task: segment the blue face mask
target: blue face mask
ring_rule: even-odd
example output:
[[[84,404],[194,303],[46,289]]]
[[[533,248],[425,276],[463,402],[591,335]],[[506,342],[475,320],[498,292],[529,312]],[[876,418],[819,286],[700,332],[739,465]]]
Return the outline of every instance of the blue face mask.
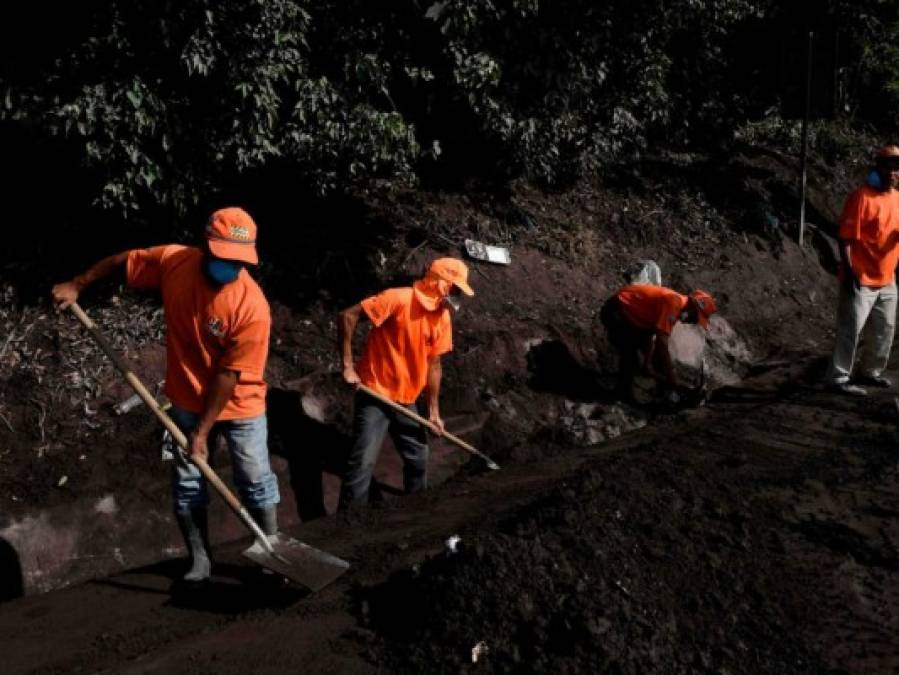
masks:
[[[868,175],[866,180],[867,184],[871,187],[879,190],[883,190],[883,186],[879,172],[873,169]]]
[[[205,262],[205,271],[210,280],[219,285],[224,285],[232,282],[236,280],[243,266],[242,263],[238,262],[213,258],[208,258]]]

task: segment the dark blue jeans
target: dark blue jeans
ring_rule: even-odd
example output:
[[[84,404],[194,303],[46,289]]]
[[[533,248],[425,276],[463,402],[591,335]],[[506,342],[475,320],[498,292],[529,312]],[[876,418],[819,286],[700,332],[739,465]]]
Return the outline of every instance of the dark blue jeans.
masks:
[[[340,504],[343,509],[351,504],[364,504],[368,502],[370,485],[375,464],[385,437],[388,431],[404,463],[404,489],[407,494],[417,492],[427,488],[427,467],[429,451],[426,432],[423,426],[363,392],[357,392],[354,402],[354,442],[348,458],[341,489]],[[406,406],[410,411],[418,412],[415,403]]]

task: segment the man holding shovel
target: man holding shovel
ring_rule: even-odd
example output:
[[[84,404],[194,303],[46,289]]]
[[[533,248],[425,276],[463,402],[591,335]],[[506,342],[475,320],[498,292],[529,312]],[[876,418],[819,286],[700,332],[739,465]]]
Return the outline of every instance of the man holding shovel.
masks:
[[[454,258],[441,258],[434,261],[425,275],[410,287],[388,289],[342,311],[338,318],[338,343],[345,382],[355,387],[362,385],[392,402],[414,412],[419,395],[427,388],[427,420],[440,432],[445,431],[439,410],[439,393],[441,381],[441,355],[452,350],[451,311],[458,309],[459,296],[475,294],[468,283],[468,268],[462,261]],[[427,488],[428,447],[425,427],[360,389],[354,400],[354,440],[343,479],[340,502],[341,508],[368,502],[372,474],[384,437],[389,432],[404,463],[404,489],[408,494]],[[355,363],[352,351],[352,338],[363,315],[372,322],[361,361]]]
[[[676,322],[697,324],[707,329],[710,317],[718,310],[714,300],[706,291],[698,289],[685,296],[669,288],[647,284],[634,284],[622,288],[603,305],[600,316],[612,342],[620,356],[618,392],[623,399],[633,401],[633,379],[641,367],[668,388],[667,402],[675,404],[681,400],[677,390],[678,383],[669,349],[669,338]]]
[[[244,504],[266,535],[277,534],[276,506],[280,499],[276,478],[270,467],[267,444],[264,371],[267,357],[271,321],[269,307],[262,291],[244,267],[257,264],[256,223],[243,209],[232,207],[215,211],[207,223],[203,248],[169,245],[125,251],[104,259],[79,276],[52,288],[53,299],[60,308],[69,307],[92,282],[123,269],[129,287],[161,290],[167,329],[166,393],[173,406],[169,414],[189,439],[191,455],[207,461],[210,440],[223,435],[231,454],[234,478]],[[195,465],[181,460],[173,467],[173,493],[176,518],[191,556],[191,567],[183,579],[189,583],[208,580],[211,570],[208,548],[206,507],[208,503],[207,483]]]

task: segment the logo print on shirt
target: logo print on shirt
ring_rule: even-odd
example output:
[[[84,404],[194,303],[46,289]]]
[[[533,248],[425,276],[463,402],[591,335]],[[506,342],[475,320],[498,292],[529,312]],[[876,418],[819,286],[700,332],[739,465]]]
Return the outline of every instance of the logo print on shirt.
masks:
[[[224,337],[225,333],[225,329],[224,322],[220,319],[213,317],[206,322],[206,328],[209,333],[218,338]]]

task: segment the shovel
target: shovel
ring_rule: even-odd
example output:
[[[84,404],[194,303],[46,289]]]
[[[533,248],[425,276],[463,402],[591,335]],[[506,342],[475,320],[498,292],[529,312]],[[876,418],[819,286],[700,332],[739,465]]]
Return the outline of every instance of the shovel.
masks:
[[[492,470],[499,470],[501,467],[485,454],[463,440],[452,434],[446,431],[442,431],[428,420],[399,404],[380,394],[366,385],[359,383],[358,388],[363,392],[389,406],[409,418],[414,420],[428,428],[435,435],[444,438],[468,452],[484,460],[488,468]]]
[[[110,345],[93,322],[76,302],[69,307],[122,374],[129,384],[167,430],[189,458],[256,538],[255,543],[242,554],[259,564],[314,591],[319,590],[336,579],[348,569],[349,563],[335,556],[280,534],[266,536],[259,526],[206,461],[189,455],[187,438],[132,371],[129,365]]]

